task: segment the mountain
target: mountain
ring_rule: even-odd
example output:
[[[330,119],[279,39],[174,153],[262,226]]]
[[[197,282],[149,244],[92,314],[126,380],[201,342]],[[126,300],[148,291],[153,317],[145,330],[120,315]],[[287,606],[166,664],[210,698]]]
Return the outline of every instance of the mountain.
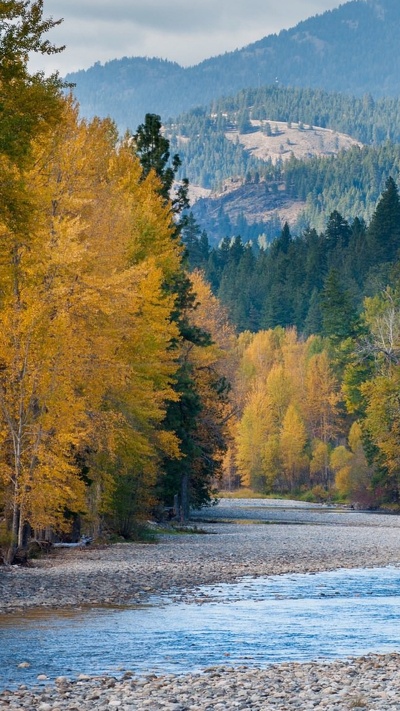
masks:
[[[184,68],[175,63],[157,59],[139,58],[125,58],[108,62],[104,65],[97,63],[91,68],[67,75],[66,80],[76,83],[75,92],[84,117],[111,116],[122,130],[128,127],[134,130],[148,112],[161,114],[163,121],[196,106],[202,106],[221,96],[233,94],[244,88],[255,88],[276,82],[284,86],[317,87],[361,96],[366,92],[375,97],[400,95],[400,55],[398,51],[398,39],[400,31],[400,3],[396,0],[353,0],[334,10],[309,18],[290,29],[266,37],[242,49],[208,59],[193,67]]]
[[[400,98],[373,99],[369,94],[359,98],[337,93],[329,93],[319,89],[289,88],[275,86],[243,90],[234,96],[213,101],[212,108],[194,109],[165,124],[165,133],[170,142],[172,154],[178,152],[182,160],[181,177],[189,177],[194,214],[213,242],[218,242],[222,236],[241,235],[244,241],[269,241],[278,234],[286,220],[297,234],[307,224],[323,231],[331,211],[338,209],[348,218],[361,217],[368,220],[389,176],[399,178]]]
[[[288,123],[250,120],[246,133],[240,133],[235,124],[230,123],[230,129],[224,135],[213,152],[213,135],[209,125],[208,133],[198,134],[199,154],[195,154],[188,150],[195,137],[175,135],[170,138],[172,149],[178,151],[183,161],[182,173],[190,177],[189,195],[194,215],[206,230],[211,241],[218,241],[223,233],[224,237],[240,233],[244,241],[267,242],[277,235],[285,221],[292,226],[298,225],[307,209],[307,202],[296,193],[290,195],[285,174],[285,164],[301,163],[315,157],[332,157],[351,148],[361,148],[362,144],[349,136],[329,129],[290,122]],[[226,177],[215,190],[205,189],[195,183],[205,177],[218,174],[216,164],[204,171],[196,172],[196,166],[203,165],[206,155],[216,155],[216,163],[220,162],[220,177]]]

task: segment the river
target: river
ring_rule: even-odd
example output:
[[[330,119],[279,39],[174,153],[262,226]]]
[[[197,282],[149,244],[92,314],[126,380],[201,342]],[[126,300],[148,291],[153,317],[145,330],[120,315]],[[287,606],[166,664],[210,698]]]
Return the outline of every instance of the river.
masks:
[[[40,673],[51,679],[61,675],[75,677],[81,673],[92,675],[107,673],[116,674],[128,669],[137,673],[160,672],[184,673],[220,664],[262,665],[281,662],[343,657],[400,650],[400,570],[393,567],[366,570],[361,569],[312,574],[295,574],[256,579],[248,577],[238,583],[201,587],[193,603],[174,602],[167,598],[152,598],[146,606],[51,611],[38,611],[0,617],[0,666],[3,686],[15,686],[21,683],[33,684]],[[30,664],[21,669],[20,663]]]

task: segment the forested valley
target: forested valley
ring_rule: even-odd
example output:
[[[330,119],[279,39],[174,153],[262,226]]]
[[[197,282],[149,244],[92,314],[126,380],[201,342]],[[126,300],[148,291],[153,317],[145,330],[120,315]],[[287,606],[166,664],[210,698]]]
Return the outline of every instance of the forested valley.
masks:
[[[322,230],[317,221],[295,231],[285,224],[271,244],[222,235],[214,247],[190,208],[182,144],[163,130],[159,115],[147,113],[137,130],[122,137],[111,119],[81,119],[78,105],[59,77],[28,72],[27,52],[58,52],[41,37],[56,23],[42,19],[40,5],[12,3],[4,24],[0,78],[4,99],[0,112],[0,156],[3,179],[0,186],[0,319],[0,542],[3,560],[11,563],[31,539],[90,537],[123,541],[142,534],[145,520],[170,514],[186,521],[192,507],[211,505],[219,489],[247,486],[259,493],[298,496],[311,501],[333,500],[398,510],[400,495],[399,415],[400,343],[400,292],[399,288],[400,220],[397,100],[353,100],[303,92],[265,91],[250,96],[255,119],[278,119],[327,123],[374,145],[352,149],[333,159],[290,160],[284,165],[247,164],[248,180],[285,179],[289,190],[310,200],[309,217],[323,194],[330,213]],[[220,100],[211,119],[200,110],[180,124],[180,135],[201,135],[198,123],[216,122],[220,138],[233,120],[227,102]],[[246,108],[242,130],[253,130]],[[341,197],[352,192],[351,207]],[[242,149],[231,143],[232,157]]]

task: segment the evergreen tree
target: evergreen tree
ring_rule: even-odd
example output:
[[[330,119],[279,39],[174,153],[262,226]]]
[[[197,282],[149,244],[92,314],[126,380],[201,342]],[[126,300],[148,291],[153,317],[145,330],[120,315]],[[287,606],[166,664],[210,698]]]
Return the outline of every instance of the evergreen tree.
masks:
[[[174,154],[171,159],[168,139],[163,136],[161,132],[162,126],[160,116],[148,113],[146,114],[144,123],[139,126],[134,137],[136,151],[142,166],[144,179],[153,169],[159,178],[161,183],[160,193],[167,202],[171,199],[171,192],[177,171],[181,165],[181,160],[178,154]],[[174,212],[178,214],[184,209],[189,206],[187,195],[188,181],[184,178],[176,196],[171,203]]]
[[[204,270],[207,266],[210,253],[210,248],[206,231],[202,231],[192,212],[185,217],[182,227],[181,234],[183,243],[186,249],[186,257],[190,271],[198,269]]]
[[[337,341],[346,339],[355,335],[357,323],[357,315],[349,294],[343,287],[337,270],[331,269],[328,274],[321,296],[322,326],[323,334]]]
[[[370,265],[378,263],[393,261],[398,255],[400,247],[400,202],[398,189],[394,180],[390,176],[386,183],[386,187],[377,206],[367,231],[367,238],[369,253]]]
[[[314,289],[312,292],[307,315],[304,324],[304,334],[307,336],[318,334],[321,332],[322,326],[322,317],[321,310],[320,295],[317,289]]]
[[[196,504],[207,503],[210,494],[208,486],[208,469],[214,467],[212,453],[208,459],[208,466],[199,467],[198,462],[202,457],[196,438],[198,419],[203,407],[202,399],[197,387],[189,354],[193,346],[208,346],[211,342],[210,334],[192,323],[191,316],[195,307],[196,296],[193,291],[190,280],[185,272],[182,264],[180,270],[171,275],[166,285],[167,291],[175,295],[175,309],[172,317],[178,326],[181,342],[178,347],[179,353],[178,358],[179,366],[174,385],[176,399],[169,402],[163,427],[178,436],[181,457],[179,461],[174,457],[164,457],[158,490],[161,498],[168,506],[173,505],[174,497],[179,496],[180,516],[186,520],[189,514],[192,493],[197,489]],[[135,137],[136,146],[145,177],[153,169],[161,183],[160,193],[166,201],[170,199],[170,191],[177,171],[180,165],[179,155],[174,156],[170,165],[169,141],[162,136],[160,116],[147,114],[144,124],[139,127]],[[196,231],[196,225],[192,215],[181,217],[182,212],[187,206],[187,181],[185,181],[177,199],[170,202],[176,221],[176,236],[181,239],[182,233],[186,233],[192,244]],[[207,485],[202,486],[197,475],[200,468]]]
[[[336,209],[331,214],[328,221],[325,233],[325,237],[327,244],[329,250],[337,249],[338,250],[344,250],[348,245],[351,234],[351,230],[349,224]]]

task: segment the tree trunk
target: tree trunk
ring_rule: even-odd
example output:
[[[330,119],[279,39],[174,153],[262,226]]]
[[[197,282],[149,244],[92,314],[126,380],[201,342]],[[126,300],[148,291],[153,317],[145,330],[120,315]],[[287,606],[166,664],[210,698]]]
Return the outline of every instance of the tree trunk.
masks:
[[[18,493],[17,486],[15,486],[14,497],[13,511],[11,527],[10,532],[10,538],[11,538],[5,559],[6,564],[10,564],[13,562],[17,548],[18,542],[18,537],[20,521],[20,508],[17,501],[17,495]]]
[[[181,487],[181,521],[186,522],[189,518],[189,475],[186,471],[182,476]]]

